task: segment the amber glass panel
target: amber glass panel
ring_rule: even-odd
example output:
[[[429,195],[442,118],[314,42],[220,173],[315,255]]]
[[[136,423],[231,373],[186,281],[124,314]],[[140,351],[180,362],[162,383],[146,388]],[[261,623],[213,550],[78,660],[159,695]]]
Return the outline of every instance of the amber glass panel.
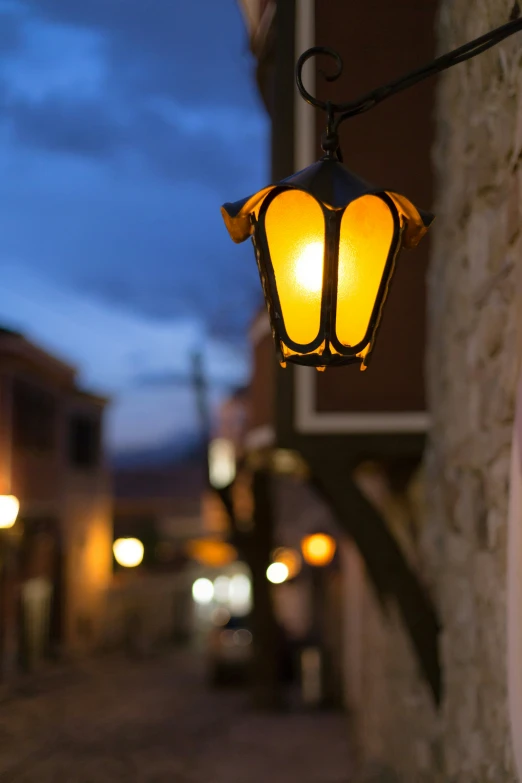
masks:
[[[342,219],[340,234],[336,330],[338,339],[344,346],[355,346],[364,339],[375,303],[389,253],[394,231],[394,221],[390,208],[381,198],[367,194],[348,205]]]
[[[320,325],[321,298],[323,275],[325,222],[321,207],[313,197],[301,191],[285,191],[276,196],[268,208],[265,219],[266,234],[285,326],[290,339],[300,344],[310,343],[317,337]]]

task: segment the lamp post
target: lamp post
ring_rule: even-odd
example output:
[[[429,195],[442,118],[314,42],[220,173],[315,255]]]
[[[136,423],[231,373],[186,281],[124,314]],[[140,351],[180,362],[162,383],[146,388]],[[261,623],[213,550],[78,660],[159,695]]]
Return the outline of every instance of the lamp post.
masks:
[[[312,599],[312,646],[304,650],[302,662],[303,692],[304,700],[316,706],[323,706],[334,700],[330,684],[330,664],[328,650],[325,640],[325,610],[328,604],[327,600],[326,579],[326,568],[332,562],[336,549],[336,543],[334,537],[322,532],[318,532],[302,538],[301,549],[304,561],[311,567]]]
[[[143,634],[143,619],[139,604],[136,605],[136,597],[133,590],[133,580],[125,579],[122,587],[124,631],[124,644],[129,655],[142,653],[145,642]],[[113,553],[116,563],[127,571],[131,571],[136,568],[142,563],[144,555],[144,544],[138,539],[133,537],[117,538],[113,544]]]
[[[252,239],[278,357],[283,368],[289,362],[311,366],[323,371],[326,367],[355,363],[365,371],[374,347],[388,292],[401,249],[415,247],[429,228],[434,216],[418,209],[405,197],[393,191],[372,185],[351,172],[343,165],[338,133],[341,123],[372,108],[381,102],[429,77],[482,53],[522,28],[518,5],[515,4],[510,22],[353,101],[338,103],[318,100],[307,91],[302,80],[303,65],[311,58],[320,55],[334,58],[336,69],[326,80],[335,81],[342,73],[342,60],[338,53],[327,47],[313,47],[300,56],[296,69],[296,83],[303,100],[326,113],[326,130],[322,139],[323,157],[317,162],[284,180],[240,201],[223,205],[222,214],[231,238],[236,242]]]

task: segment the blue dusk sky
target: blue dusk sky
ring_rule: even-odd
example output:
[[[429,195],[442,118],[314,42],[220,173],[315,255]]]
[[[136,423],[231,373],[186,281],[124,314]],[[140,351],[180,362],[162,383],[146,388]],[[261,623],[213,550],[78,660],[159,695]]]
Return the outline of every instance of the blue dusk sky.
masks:
[[[257,95],[245,30],[236,0],[0,0],[0,324],[20,330],[46,349],[77,366],[82,385],[113,397],[108,420],[108,444],[113,451],[141,448],[191,434],[197,422],[190,388],[174,384],[170,376],[188,373],[193,349],[203,347],[216,403],[226,386],[245,382],[248,372],[247,327],[261,299],[251,247],[232,245],[220,218],[219,205],[253,192],[267,181],[267,120]],[[165,378],[151,389],[138,383],[139,376],[152,374]]]

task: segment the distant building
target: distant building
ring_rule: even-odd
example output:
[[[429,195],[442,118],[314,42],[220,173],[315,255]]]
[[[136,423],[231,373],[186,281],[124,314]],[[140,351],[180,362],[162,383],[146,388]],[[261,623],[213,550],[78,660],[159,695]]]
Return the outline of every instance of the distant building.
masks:
[[[167,464],[115,469],[113,473],[114,499],[114,537],[134,536],[141,539],[145,546],[144,565],[154,570],[163,569],[179,559],[187,540],[198,536],[202,532],[201,509],[201,496],[205,487],[205,460],[203,454],[197,453]]]
[[[201,501],[206,485],[206,462],[204,453],[200,449],[165,464],[154,464],[114,469],[113,477],[115,495],[114,512],[114,538],[136,537],[145,545],[143,563],[136,569],[122,569],[115,564],[116,570],[109,611],[110,620],[107,631],[107,642],[117,647],[122,641],[145,648],[166,641],[187,639],[191,630],[191,579],[188,550],[189,542],[200,537],[204,530]]]
[[[20,502],[20,513],[14,528],[0,532],[2,559],[1,661],[4,673],[8,674],[21,665],[31,665],[48,655],[84,653],[95,648],[102,640],[106,594],[111,580],[112,540],[111,497],[103,452],[103,414],[107,400],[81,390],[77,384],[75,370],[13,331],[0,329],[0,398],[2,426],[0,432],[0,492],[16,495]]]

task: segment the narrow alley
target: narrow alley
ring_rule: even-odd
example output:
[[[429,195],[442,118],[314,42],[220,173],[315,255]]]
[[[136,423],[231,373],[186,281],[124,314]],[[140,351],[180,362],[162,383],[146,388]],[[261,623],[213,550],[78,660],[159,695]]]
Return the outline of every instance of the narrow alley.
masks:
[[[134,661],[118,657],[87,662],[40,677],[33,686],[5,699],[0,705],[0,779],[1,783],[140,783],[288,783],[347,783],[350,774],[345,717],[340,713],[288,713],[274,716],[255,713],[248,708],[247,694],[241,689],[210,690],[205,683],[203,669],[197,659],[177,654]]]

